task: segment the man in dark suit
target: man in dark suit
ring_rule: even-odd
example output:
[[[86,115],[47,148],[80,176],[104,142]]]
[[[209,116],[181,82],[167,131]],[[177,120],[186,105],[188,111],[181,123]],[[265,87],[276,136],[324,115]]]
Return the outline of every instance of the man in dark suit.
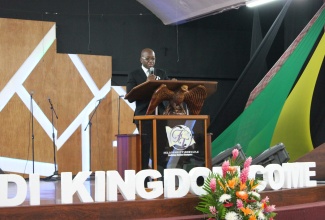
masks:
[[[141,61],[141,67],[129,73],[127,83],[127,94],[136,86],[146,81],[151,80],[167,80],[169,79],[165,71],[160,69],[154,68],[156,59],[155,54],[153,50],[149,48],[146,48],[141,51],[140,63]],[[142,144],[142,162],[141,160],[142,169],[149,169],[150,150],[152,133],[152,126],[150,121],[143,121],[142,126],[142,138],[141,136]],[[136,108],[134,114],[135,116],[140,115],[145,115],[149,105],[150,100],[137,100],[136,103]],[[158,114],[162,114],[165,108],[162,102],[158,107]],[[138,121],[134,121],[139,131],[140,130]]]

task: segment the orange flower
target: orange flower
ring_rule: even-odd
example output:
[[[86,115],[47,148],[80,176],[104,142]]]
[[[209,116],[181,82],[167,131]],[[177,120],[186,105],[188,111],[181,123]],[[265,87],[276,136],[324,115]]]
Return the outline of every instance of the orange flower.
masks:
[[[230,180],[228,180],[228,186],[232,189],[234,189],[236,183],[236,179],[234,178]]]
[[[229,171],[233,173],[237,170],[235,166],[229,166],[228,168],[228,172]]]
[[[221,187],[221,189],[222,187],[225,193],[227,189],[226,188],[221,182],[220,180],[217,181],[218,183]]]
[[[241,182],[240,185],[240,189],[241,191],[247,188],[246,184]]]
[[[251,190],[253,190],[258,186],[258,182],[255,186],[254,184],[254,180],[253,179],[251,180],[250,181]]]
[[[265,209],[266,206],[267,208],[267,205],[264,201],[261,206],[263,208],[261,209]]]
[[[237,191],[236,194],[237,197],[243,200],[247,200],[248,198],[248,194],[244,191]]]
[[[242,207],[242,208],[239,209],[244,213],[245,216],[252,214],[253,212],[251,209]]]
[[[252,214],[249,218],[249,220],[256,220],[256,217],[253,215]]]

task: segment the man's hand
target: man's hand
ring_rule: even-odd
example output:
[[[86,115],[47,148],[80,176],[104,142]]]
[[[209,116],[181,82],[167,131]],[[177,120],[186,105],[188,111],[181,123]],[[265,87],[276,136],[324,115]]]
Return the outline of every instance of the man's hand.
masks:
[[[155,80],[156,78],[157,77],[153,74],[149,74],[148,78],[147,76],[147,81]]]

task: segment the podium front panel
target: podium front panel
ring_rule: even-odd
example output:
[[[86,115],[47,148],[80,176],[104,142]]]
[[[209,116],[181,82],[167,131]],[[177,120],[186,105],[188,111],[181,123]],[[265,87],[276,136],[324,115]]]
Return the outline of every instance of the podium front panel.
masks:
[[[207,165],[205,159],[206,147],[206,129],[205,120],[179,119],[166,120],[162,119],[157,119],[156,124],[154,130],[156,129],[156,157],[153,153],[153,163],[159,171],[168,168],[180,168],[189,171],[194,167],[206,167]]]

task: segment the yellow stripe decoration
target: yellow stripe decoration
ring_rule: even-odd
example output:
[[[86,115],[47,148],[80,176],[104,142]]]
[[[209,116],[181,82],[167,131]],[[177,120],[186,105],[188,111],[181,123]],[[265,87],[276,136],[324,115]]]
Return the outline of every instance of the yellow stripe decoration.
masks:
[[[317,79],[325,54],[325,37],[324,34],[314,53],[296,85],[285,102],[276,125],[272,139],[271,146],[281,142],[285,145],[290,157],[290,161],[294,161],[314,149],[311,138],[310,129],[310,112],[312,99],[315,86]]]

